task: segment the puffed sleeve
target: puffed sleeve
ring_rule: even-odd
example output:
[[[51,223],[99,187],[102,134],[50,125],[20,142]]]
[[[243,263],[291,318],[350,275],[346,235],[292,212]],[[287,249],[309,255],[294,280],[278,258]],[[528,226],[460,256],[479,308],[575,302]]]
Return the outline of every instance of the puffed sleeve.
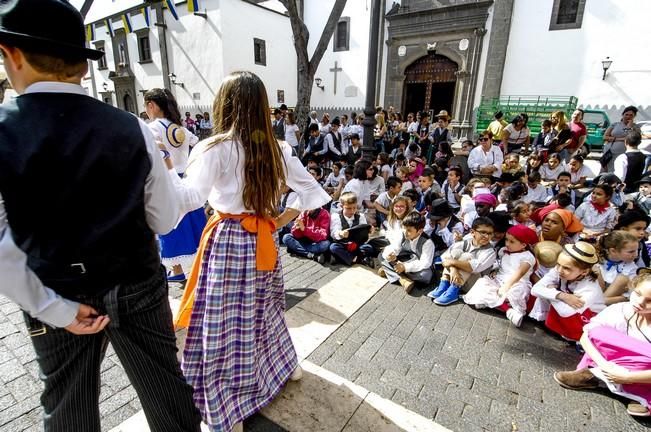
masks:
[[[298,198],[296,202],[292,207],[297,210],[302,211],[315,209],[324,205],[331,201],[331,197],[325,191],[317,181],[312,177],[301,163],[298,158],[292,155],[292,149],[290,145],[285,142],[280,142],[281,147],[285,161],[286,177],[286,184],[298,194]]]

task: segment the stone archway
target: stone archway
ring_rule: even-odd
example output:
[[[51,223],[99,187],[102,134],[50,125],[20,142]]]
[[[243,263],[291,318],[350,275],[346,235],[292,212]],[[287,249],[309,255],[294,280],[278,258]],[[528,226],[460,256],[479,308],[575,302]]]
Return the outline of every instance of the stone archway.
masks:
[[[419,58],[405,68],[404,74],[405,78],[403,89],[402,106],[406,112],[427,111],[435,114],[442,110],[454,113],[453,106],[455,98],[457,80],[458,64],[446,57],[431,51],[426,55]]]

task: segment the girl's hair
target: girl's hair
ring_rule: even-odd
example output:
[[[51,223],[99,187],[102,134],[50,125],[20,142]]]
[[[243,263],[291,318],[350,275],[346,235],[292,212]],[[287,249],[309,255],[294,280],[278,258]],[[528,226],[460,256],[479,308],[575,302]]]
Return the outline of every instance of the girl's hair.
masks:
[[[651,222],[651,220],[647,214],[643,211],[636,209],[631,210],[627,210],[621,213],[618,219],[618,221],[614,228],[616,230],[620,230],[625,228],[633,224],[633,223],[641,221],[645,223],[648,227]]]
[[[290,111],[287,114],[287,119],[289,124],[291,125],[295,124],[295,113]]]
[[[575,155],[571,157],[571,160],[574,160],[582,164],[583,164],[584,160],[584,158],[580,155]]]
[[[377,155],[377,159],[379,159],[382,165],[388,164],[389,159],[389,155],[386,153],[382,152]]]
[[[519,181],[515,181],[507,188],[508,192],[508,198],[510,201],[519,200],[526,194],[528,189],[526,185]]]
[[[443,141],[439,143],[439,151],[443,154],[448,157],[450,157],[454,156],[454,154],[452,149],[450,143],[446,141]]]
[[[525,209],[530,207],[529,204],[521,200],[517,200],[515,201],[509,201],[507,205],[507,210],[513,218],[514,218],[523,212]]]
[[[552,113],[552,116],[556,116],[558,119],[558,124],[556,125],[556,129],[559,130],[565,129],[567,122],[565,117],[565,113],[562,111],[556,111]]]
[[[524,122],[524,120],[521,115],[517,115],[511,119],[511,124],[515,126],[516,125],[520,122]]]
[[[613,194],[613,187],[605,183],[601,183],[594,186],[593,190],[598,188],[603,190],[604,194],[610,199],[611,198]]]
[[[408,213],[408,203],[409,197],[402,195],[398,195],[393,201],[389,207],[389,212],[387,218],[389,223],[392,224],[400,218],[395,214],[394,209],[393,209],[396,203],[402,202],[405,206],[405,212],[403,215],[403,219]]]
[[[638,112],[638,108],[634,106],[626,106],[622,112],[622,116],[623,115],[627,112],[631,111],[635,116]]]
[[[638,238],[629,232],[620,230],[615,230],[600,237],[596,248],[599,255],[604,260],[608,258],[608,249],[614,248],[619,251],[628,243],[638,243]]]
[[[378,166],[372,166],[369,168],[373,170],[373,172],[372,177],[368,180],[374,180],[377,176],[379,171],[377,167]]]
[[[559,161],[560,163],[560,157],[558,153],[552,153],[548,155],[548,163],[550,158],[551,159],[553,158]]]
[[[263,83],[257,75],[247,71],[236,71],[226,77],[219,88],[213,104],[214,134],[212,142],[207,146],[206,150],[225,141],[230,140],[239,142],[245,151],[243,203],[246,208],[254,210],[257,215],[269,217],[277,214],[276,204],[280,194],[280,187],[285,181],[284,157],[280,146],[273,133],[268,108],[267,93]]]
[[[475,185],[479,183],[486,184],[484,181],[486,179],[476,177],[469,179],[468,183],[464,189],[464,194],[466,194],[471,195]]]
[[[146,103],[151,102],[155,103],[162,111],[165,117],[165,118],[178,125],[182,125],[181,115],[175,97],[169,90],[160,88],[155,88],[147,91],[144,95],[144,99]]]
[[[404,174],[405,175],[409,175],[409,168],[405,166],[400,166],[396,171],[396,173],[400,172]]]
[[[369,162],[365,160],[360,160],[354,165],[353,179],[356,179],[361,181],[368,180],[368,176],[366,172],[369,167],[371,166]]]

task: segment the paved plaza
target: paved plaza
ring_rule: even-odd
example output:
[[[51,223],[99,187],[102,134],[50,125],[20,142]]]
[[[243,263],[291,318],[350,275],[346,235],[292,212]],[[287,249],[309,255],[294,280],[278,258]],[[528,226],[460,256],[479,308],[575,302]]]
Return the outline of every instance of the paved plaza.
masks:
[[[245,423],[246,431],[370,431],[377,432],[407,430],[500,431],[646,431],[651,424],[633,420],[626,414],[623,402],[603,392],[575,392],[562,389],[552,379],[553,370],[574,368],[579,358],[574,348],[528,321],[518,330],[497,313],[474,310],[460,303],[445,308],[436,306],[417,289],[408,295],[397,285],[387,285],[375,275],[362,268],[348,269],[291,257],[284,253],[289,326],[306,372],[303,381],[289,385],[271,406]],[[22,322],[22,314],[15,305],[2,298],[0,305],[0,431],[42,431],[39,398],[41,388],[34,354]],[[142,414],[140,404],[114,353],[110,349],[102,366],[101,412],[104,431],[142,431],[142,427],[127,426]],[[178,285],[170,288],[171,303],[182,295]]]

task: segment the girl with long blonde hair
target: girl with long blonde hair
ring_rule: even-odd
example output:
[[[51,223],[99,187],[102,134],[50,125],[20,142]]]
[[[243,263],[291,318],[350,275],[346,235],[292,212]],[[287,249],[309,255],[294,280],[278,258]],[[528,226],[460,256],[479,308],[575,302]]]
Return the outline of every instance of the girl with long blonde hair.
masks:
[[[281,263],[278,255],[276,227],[285,225],[302,210],[316,209],[329,202],[330,198],[293,155],[291,145],[275,140],[267,110],[268,103],[266,90],[261,80],[252,72],[235,72],[225,78],[216,96],[213,111],[214,135],[198,144],[192,154],[185,178],[174,181],[182,200],[182,210],[187,211],[207,201],[216,211],[204,231],[199,250],[175,322],[177,327],[189,327],[181,365],[187,380],[194,388],[195,402],[211,431],[241,430],[241,422],[271,401],[290,377],[300,378],[297,358],[284,318],[285,301]],[[299,194],[299,208],[277,215],[277,206],[284,183]]]

